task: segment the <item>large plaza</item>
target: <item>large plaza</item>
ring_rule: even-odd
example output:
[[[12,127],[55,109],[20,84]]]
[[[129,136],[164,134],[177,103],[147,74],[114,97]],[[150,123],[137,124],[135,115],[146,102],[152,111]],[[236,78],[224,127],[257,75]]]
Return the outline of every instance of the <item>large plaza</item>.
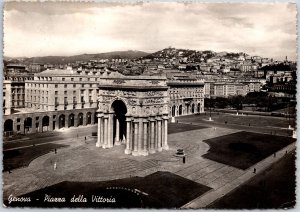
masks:
[[[168,140],[169,150],[143,156],[124,155],[125,145],[120,145],[110,149],[96,148],[97,137],[91,134],[98,128],[94,125],[63,129],[55,132],[41,133],[31,137],[29,136],[17,140],[4,143],[4,169],[3,178],[4,182],[3,191],[4,202],[10,195],[19,196],[42,196],[40,201],[32,202],[32,206],[39,206],[43,200],[44,194],[60,195],[54,192],[55,188],[66,189],[64,195],[71,197],[75,194],[80,194],[81,189],[76,188],[84,187],[84,193],[89,200],[98,185],[100,190],[109,187],[125,188],[131,190],[137,189],[142,192],[146,193],[143,204],[125,205],[124,197],[129,196],[126,192],[122,195],[118,192],[117,201],[119,203],[118,207],[126,207],[171,208],[175,207],[194,208],[199,208],[207,206],[243,184],[295,149],[295,139],[291,138],[292,133],[285,118],[277,118],[265,116],[242,116],[235,117],[231,114],[216,114],[212,116],[214,121],[208,121],[208,115],[203,114],[177,117],[175,123],[168,123]],[[183,149],[186,155],[184,163],[183,158],[175,156],[177,149]],[[106,205],[102,203],[94,204],[90,207],[114,207],[114,205]],[[58,207],[71,206],[69,203],[54,205]],[[93,186],[83,186],[87,183],[93,183]],[[268,125],[263,130],[261,124]],[[18,206],[13,201],[10,206]],[[68,187],[68,183],[74,183],[74,185]],[[80,203],[79,206],[86,207],[88,206]],[[257,123],[256,119],[265,120]],[[167,202],[171,198],[174,202]],[[222,123],[225,118],[227,123]],[[157,193],[161,194],[159,199]]]

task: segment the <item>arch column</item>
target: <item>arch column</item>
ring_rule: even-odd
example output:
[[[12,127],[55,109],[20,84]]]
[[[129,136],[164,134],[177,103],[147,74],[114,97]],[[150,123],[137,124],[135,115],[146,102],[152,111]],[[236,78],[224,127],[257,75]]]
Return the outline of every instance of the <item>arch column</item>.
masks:
[[[76,113],[74,113],[74,118],[73,116],[74,120],[74,127],[78,127],[78,114]]]
[[[137,119],[139,120],[138,133],[138,154],[141,155],[142,155],[143,148],[142,150],[143,144],[143,119],[141,118]]]
[[[38,123],[38,132],[43,132],[42,119],[40,119]],[[41,118],[43,118],[42,116]]]
[[[146,156],[147,154],[148,156],[148,121],[149,120],[145,119],[143,121],[143,151],[142,155]]]
[[[130,117],[126,117],[126,145],[125,154],[131,154],[130,141],[132,129],[131,131],[131,119]]]
[[[81,125],[86,126],[87,124],[87,119],[86,121],[87,117],[87,113],[83,113],[83,118],[82,116],[83,120],[83,124]]]
[[[163,147],[164,150],[168,150],[169,148],[167,140],[168,136],[168,117],[169,116],[165,115],[163,117],[163,139],[162,143]]]
[[[102,128],[101,124],[101,120],[103,115],[102,113],[98,113],[97,115],[98,119],[97,134],[97,140],[96,147],[100,147],[101,145],[101,126]]]
[[[133,122],[134,135],[133,144],[133,148],[132,155],[134,156],[138,156],[138,122],[139,124],[138,120],[135,119]]]
[[[115,143],[113,144],[118,145],[122,144],[120,142],[120,136],[119,138],[120,132],[120,126],[118,118],[116,116],[116,128]]]
[[[113,123],[113,115],[114,115],[113,113],[109,113],[108,116],[108,130],[107,130],[108,132],[107,141],[108,139],[107,146],[109,148],[113,147],[113,125],[112,127]]]
[[[12,119],[13,122],[12,131],[13,134],[17,133],[17,119]],[[24,128],[23,131],[22,130],[22,126],[21,128],[22,124],[21,123],[20,130],[22,132],[24,132]],[[3,124],[3,126],[5,122],[4,120]],[[24,121],[22,122],[24,123]],[[22,125],[24,126],[24,124]],[[4,129],[4,126],[3,127]]]
[[[157,119],[157,149],[158,151],[162,151],[162,120],[159,116]]]
[[[155,153],[155,121],[153,117],[151,117],[150,122],[150,146],[149,153]]]
[[[32,127],[30,131],[28,132],[31,133],[35,133],[36,131],[36,118],[35,115],[32,119]]]
[[[49,131],[53,131],[53,116],[51,113],[49,116]]]
[[[59,128],[59,116],[57,113],[55,120],[55,130],[58,130]]]
[[[103,117],[104,121],[103,132],[104,136],[103,134],[103,140],[102,144],[103,143],[102,147],[105,148],[107,148],[108,144],[108,116],[106,113]]]

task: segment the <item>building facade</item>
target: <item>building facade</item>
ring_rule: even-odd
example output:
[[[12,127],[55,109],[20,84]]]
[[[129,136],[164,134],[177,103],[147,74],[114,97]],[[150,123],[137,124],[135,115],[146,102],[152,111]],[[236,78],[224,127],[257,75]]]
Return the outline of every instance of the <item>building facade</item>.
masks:
[[[45,71],[34,75],[34,80],[27,80],[25,88],[25,106],[31,108],[39,109],[47,111],[53,111],[68,110],[90,108],[97,108],[97,96],[99,79],[108,75],[114,75],[119,73],[100,70],[72,70],[71,67],[63,70],[59,69]]]
[[[33,75],[32,75],[17,73],[18,74],[11,75],[7,75],[4,77],[3,84],[3,112],[6,116],[12,113],[20,108],[24,108],[25,106],[25,81],[28,80],[33,79]]]
[[[167,85],[169,86],[170,106],[169,104],[170,109],[169,116],[173,116],[172,117],[176,116],[193,114],[198,113],[203,113],[204,111],[204,80],[192,79],[174,79],[172,80],[168,80]]]

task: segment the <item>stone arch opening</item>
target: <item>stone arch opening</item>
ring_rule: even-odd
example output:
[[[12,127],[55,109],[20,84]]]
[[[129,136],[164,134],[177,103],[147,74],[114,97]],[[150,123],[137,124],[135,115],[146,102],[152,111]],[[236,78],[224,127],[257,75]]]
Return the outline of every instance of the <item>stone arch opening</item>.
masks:
[[[69,115],[68,122],[68,127],[74,127],[75,121],[75,116],[73,113]]]
[[[180,105],[179,108],[179,115],[182,115],[182,105]]]
[[[171,114],[173,118],[175,115],[176,107],[174,104],[172,107],[172,113]]]
[[[83,125],[83,113],[79,113],[78,116],[78,126]]]
[[[92,124],[97,124],[97,118],[98,120],[97,116],[97,113],[94,113],[94,123]]]
[[[116,100],[112,103],[111,107],[114,112],[113,123],[113,145],[117,145],[121,143],[123,141],[125,141],[126,135],[126,118],[127,108],[125,104],[122,100]]]
[[[13,120],[9,119],[8,119],[4,122],[4,134],[5,136],[9,136],[13,134]]]
[[[26,119],[25,117],[24,124],[24,133],[25,135],[28,131],[29,133],[29,131],[32,127],[32,118],[28,117]]]
[[[63,114],[59,116],[59,129],[66,127],[65,126],[65,115]]]
[[[49,125],[49,119],[50,121],[49,116],[44,116],[42,119],[42,131],[45,132],[43,131],[48,131]]]
[[[92,116],[91,112],[88,112],[86,115],[86,125],[91,124],[93,124],[91,122]]]
[[[192,114],[195,112],[195,107],[194,102],[191,107],[192,112],[191,110]]]
[[[197,112],[200,113],[200,103],[198,103],[197,108]]]

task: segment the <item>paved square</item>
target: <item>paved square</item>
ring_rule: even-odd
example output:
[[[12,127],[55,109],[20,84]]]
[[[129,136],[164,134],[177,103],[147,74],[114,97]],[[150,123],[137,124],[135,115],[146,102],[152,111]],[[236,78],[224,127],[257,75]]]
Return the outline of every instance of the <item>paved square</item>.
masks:
[[[4,172],[3,177],[4,184],[3,189],[3,195],[4,201],[11,194],[18,196],[66,181],[73,182],[100,182],[128,178],[136,176],[141,177],[148,176],[159,171],[166,171],[208,187],[213,188],[189,203],[187,201],[184,207],[193,208],[204,207],[224,193],[224,194],[238,186],[247,179],[253,176],[252,171],[249,175],[249,169],[243,170],[212,160],[202,157],[209,151],[210,147],[204,140],[213,139],[217,139],[222,136],[230,136],[241,131],[232,128],[214,127],[207,127],[205,128],[201,127],[187,131],[186,130],[176,133],[172,133],[168,135],[168,141],[170,148],[168,151],[157,152],[146,157],[136,157],[124,154],[125,146],[121,145],[110,149],[95,148],[96,138],[91,137],[87,137],[87,143],[82,142],[83,137],[61,140],[52,143],[59,144],[70,145],[66,148],[59,149],[55,155],[52,151],[33,160],[28,167],[13,170],[12,173]],[[183,148],[187,155],[185,165],[180,158],[174,156],[178,148]],[[268,164],[276,160],[267,158],[260,163],[256,164],[258,172]],[[281,151],[290,150],[294,148],[294,142]],[[185,126],[194,126],[194,123],[186,123]],[[281,153],[277,153],[279,158]],[[56,169],[53,168],[56,163]]]

